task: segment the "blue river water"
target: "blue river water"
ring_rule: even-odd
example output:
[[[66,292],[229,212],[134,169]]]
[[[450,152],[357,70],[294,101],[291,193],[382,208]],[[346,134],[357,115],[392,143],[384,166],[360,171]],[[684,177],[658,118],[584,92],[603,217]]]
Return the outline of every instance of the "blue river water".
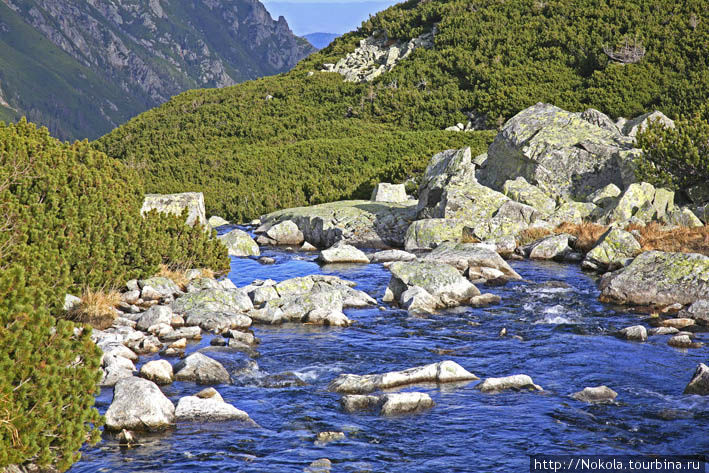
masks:
[[[707,348],[680,350],[667,346],[668,336],[653,336],[645,344],[614,338],[613,332],[625,326],[650,322],[647,316],[598,302],[597,280],[573,265],[525,261],[511,264],[528,281],[480,290],[501,295],[502,303],[482,309],[462,308],[418,319],[385,303],[370,309],[344,311],[356,324],[347,328],[329,328],[300,325],[254,326],[253,331],[261,341],[254,359],[235,351],[215,351],[207,354],[222,362],[233,375],[236,384],[216,387],[226,401],[247,412],[261,427],[246,427],[238,423],[182,424],[165,433],[139,436],[143,447],[122,450],[115,439],[107,434],[99,445],[82,449],[82,458],[70,472],[302,472],[314,459],[330,458],[333,472],[528,472],[530,454],[700,454],[709,453],[709,398],[681,394],[699,362],[707,362]],[[327,384],[340,373],[368,374],[401,369],[451,359],[482,378],[526,373],[545,389],[542,393],[513,392],[491,395],[474,390],[475,381],[463,386],[427,385],[404,388],[429,393],[437,405],[424,413],[388,418],[369,413],[349,414],[340,410],[338,394],[327,392]],[[274,265],[263,265],[252,259],[233,258],[230,279],[239,287],[267,277],[278,281],[307,274],[331,274],[357,282],[357,287],[381,301],[390,273],[378,264],[334,268],[320,267],[311,254],[266,249],[263,254],[277,259]],[[604,384],[619,392],[616,404],[587,405],[569,397],[578,390]],[[177,382],[162,389],[173,402],[202,389],[192,383]],[[322,446],[313,443],[320,431],[343,431],[347,438]],[[97,399],[97,406],[103,414],[112,400],[112,389],[104,389]],[[209,345],[210,336],[188,347],[188,353]],[[509,333],[505,338],[498,335],[503,326]],[[565,288],[547,281],[563,281]],[[704,334],[698,334],[698,341],[707,341]],[[141,364],[156,357],[141,357]]]

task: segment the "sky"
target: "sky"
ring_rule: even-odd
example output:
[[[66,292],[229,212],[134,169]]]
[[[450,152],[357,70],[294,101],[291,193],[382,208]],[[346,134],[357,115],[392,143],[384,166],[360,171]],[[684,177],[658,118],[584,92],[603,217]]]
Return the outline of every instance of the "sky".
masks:
[[[281,15],[285,17],[292,31],[297,35],[303,35],[318,32],[342,34],[358,28],[361,24],[371,14],[373,14],[399,2],[395,0],[360,1],[354,0],[337,0],[333,1],[323,0],[303,0],[273,1],[265,0],[264,4],[271,15],[275,19]]]

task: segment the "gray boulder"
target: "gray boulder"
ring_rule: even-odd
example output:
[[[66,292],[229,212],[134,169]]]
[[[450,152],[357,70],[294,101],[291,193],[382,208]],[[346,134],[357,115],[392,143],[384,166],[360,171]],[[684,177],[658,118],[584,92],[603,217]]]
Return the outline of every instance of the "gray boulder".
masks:
[[[192,226],[196,224],[208,225],[206,217],[203,194],[200,192],[187,192],[189,193],[169,194],[149,194],[145,195],[141,210],[141,215],[155,209],[158,213],[165,213],[177,215],[181,215],[183,210],[187,209],[187,215],[186,224]]]
[[[614,401],[618,394],[613,390],[604,385],[603,386],[591,387],[586,387],[581,391],[574,393],[571,397],[582,402],[593,403],[601,403]]]
[[[206,389],[194,396],[188,396],[180,398],[175,411],[175,415],[178,421],[197,422],[212,422],[235,421],[247,422],[251,424],[255,424],[246,412],[238,409],[230,404],[226,403],[215,389]]]
[[[243,257],[248,256],[260,256],[260,251],[256,242],[250,237],[248,233],[238,229],[235,229],[227,233],[218,237],[218,239],[227,247],[229,256]]]
[[[230,222],[226,220],[219,216],[212,216],[208,219],[208,223],[212,228],[216,228],[230,224]]]
[[[218,289],[214,288],[184,295],[175,300],[171,305],[172,310],[176,313],[183,314],[193,310],[217,312],[221,312],[229,314],[239,314],[247,311],[253,309],[253,303],[247,294],[241,290],[234,290]]]
[[[170,324],[174,314],[169,306],[165,306],[155,305],[143,313],[137,321],[136,328],[142,331],[147,331],[151,327],[158,324]]]
[[[373,410],[378,411],[380,415],[387,416],[406,414],[414,413],[429,409],[435,405],[435,404],[428,394],[417,392],[407,392],[403,393],[393,393],[380,395],[376,396],[372,395],[346,395],[342,397],[341,402],[343,410],[349,413],[364,410]]]
[[[705,299],[701,299],[696,301],[686,308],[679,312],[678,316],[680,317],[693,319],[699,324],[706,326],[709,325],[709,300]]]
[[[65,297],[63,307],[64,312],[68,312],[72,310],[81,304],[81,298],[68,294],[66,294]]]
[[[112,402],[105,414],[106,429],[114,431],[127,430],[151,431],[163,429],[175,424],[175,408],[171,401],[163,394],[155,383],[145,379],[134,377],[122,379],[116,383]]]
[[[508,390],[521,390],[540,391],[544,390],[533,382],[532,378],[527,375],[520,374],[498,378],[487,378],[474,387],[484,393],[496,393]]]
[[[377,252],[370,256],[370,263],[380,263],[402,261],[412,261],[417,259],[416,255],[402,250],[392,249],[394,250],[386,250]]]
[[[443,242],[457,242],[461,239],[461,235],[467,224],[463,221],[441,218],[432,218],[419,220],[412,222],[407,231],[405,236],[404,245],[405,249],[409,251],[416,250],[431,249],[436,247]]]
[[[472,297],[480,294],[479,290],[465,278],[452,265],[430,262],[395,262],[389,268],[392,275],[387,290],[392,293],[393,298],[400,301],[403,293],[412,287],[419,286],[439,301],[439,307],[453,306],[464,304]]]
[[[263,243],[277,245],[301,245],[304,241],[304,237],[303,232],[299,229],[297,224],[290,220],[284,220],[270,227],[259,239],[259,243]],[[265,239],[261,240],[263,236]]]
[[[709,367],[703,363],[700,363],[696,369],[694,374],[691,380],[686,387],[683,394],[688,394],[709,395]]]
[[[441,304],[440,300],[436,298],[424,289],[418,286],[414,286],[409,288],[400,295],[400,305],[411,314],[430,314],[435,312],[439,308]]]
[[[568,234],[560,234],[548,236],[536,241],[521,250],[530,258],[545,260],[558,259],[562,259],[572,252],[572,250],[569,244],[573,237]]]
[[[599,189],[592,193],[587,197],[587,201],[593,203],[599,207],[606,208],[615,205],[622,192],[616,185],[611,183]]]
[[[191,381],[201,385],[218,384],[231,384],[231,378],[228,372],[219,362],[200,353],[194,353],[178,363],[174,368],[176,381]]]
[[[274,225],[285,220],[291,220],[297,225],[307,242],[320,248],[329,248],[340,240],[357,247],[383,248],[404,246],[404,238],[411,221],[415,219],[416,207],[413,203],[402,203],[359,201],[340,201],[307,207],[294,208],[278,211],[262,217],[262,224],[256,232],[265,232]]]
[[[614,122],[605,114],[595,109],[590,108],[582,112],[578,115],[583,119],[592,124],[598,127],[609,131],[615,134],[620,131]]]
[[[594,125],[575,113],[571,113],[549,104],[539,103],[520,112],[508,121],[488,149],[488,157],[484,171],[479,177],[481,183],[500,190],[506,180],[520,176],[549,195],[581,199],[611,182],[624,189],[635,180],[632,163],[642,152],[633,148],[633,141],[617,132]]]
[[[453,361],[445,361],[413,368],[406,370],[373,375],[342,374],[332,381],[328,389],[332,391],[347,394],[365,394],[380,390],[413,384],[428,383],[439,383],[460,382],[474,380],[478,378]]]
[[[167,360],[154,360],[147,363],[141,367],[140,374],[141,377],[149,380],[159,385],[166,385],[172,383],[174,375],[172,366]]]
[[[158,294],[158,298],[166,299],[172,297],[177,297],[183,294],[183,292],[172,279],[164,277],[154,277],[136,281],[141,291],[141,297],[146,300],[152,299],[145,296],[146,288],[149,288]]]
[[[670,119],[659,111],[652,111],[654,112],[649,112],[627,121],[624,125],[622,129],[623,134],[632,138],[636,138],[637,134],[647,129],[650,123],[658,122],[663,126],[667,128],[674,128],[675,126],[674,121]]]
[[[626,259],[635,257],[641,250],[641,246],[631,233],[616,227],[612,227],[602,235],[592,249],[586,254],[586,261],[591,263],[596,267],[606,269],[620,267]]]
[[[619,336],[620,336],[628,340],[644,342],[647,341],[647,331],[645,327],[641,325],[634,325],[636,326],[627,327],[622,329],[618,332]]]
[[[615,272],[604,275],[600,281],[601,296],[602,300],[628,304],[666,306],[676,303],[687,305],[701,299],[709,299],[709,257],[692,253],[670,253],[655,251],[641,253],[627,266]]]
[[[252,319],[246,314],[228,312],[230,313],[199,309],[193,309],[185,313],[185,323],[190,327],[196,327],[209,332],[217,334],[221,334],[233,329],[246,329],[250,327],[252,323]],[[186,337],[183,331],[178,334]]]
[[[362,263],[366,264],[369,263],[369,259],[364,252],[350,245],[339,243],[328,249],[321,251],[318,260],[324,264],[351,263]]]
[[[556,201],[552,198],[544,193],[541,189],[528,183],[525,178],[520,176],[513,180],[506,181],[503,185],[503,193],[515,201],[531,206],[536,210],[543,215],[548,215],[554,212],[556,205]]]
[[[378,183],[372,193],[371,200],[378,202],[393,202],[400,203],[409,201],[404,184]]]
[[[440,245],[428,254],[422,258],[422,262],[435,263],[443,263],[454,267],[462,272],[468,271],[472,268],[491,268],[500,271],[507,279],[522,280],[521,276],[494,250],[488,245],[484,244],[464,243],[459,244],[451,243],[445,243]]]

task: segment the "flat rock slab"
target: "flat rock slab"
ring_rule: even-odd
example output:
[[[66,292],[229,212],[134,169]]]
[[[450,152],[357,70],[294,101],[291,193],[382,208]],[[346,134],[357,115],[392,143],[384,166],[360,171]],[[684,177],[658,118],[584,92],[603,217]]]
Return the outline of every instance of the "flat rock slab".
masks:
[[[435,404],[428,394],[417,392],[406,392],[404,393],[392,393],[375,396],[371,395],[345,395],[341,400],[342,409],[348,412],[364,411],[371,410],[378,411],[380,415],[388,416],[414,413],[424,411],[434,406]]]
[[[143,431],[161,430],[175,423],[175,408],[171,401],[163,394],[155,383],[145,379],[134,377],[118,380],[115,386],[113,400],[105,415],[106,425],[107,430],[119,431],[123,429]]]
[[[368,375],[341,374],[329,386],[330,391],[348,394],[364,394],[379,390],[406,385],[422,383],[443,383],[469,381],[479,379],[473,374],[469,372],[455,362],[449,360],[441,362],[389,373]]]

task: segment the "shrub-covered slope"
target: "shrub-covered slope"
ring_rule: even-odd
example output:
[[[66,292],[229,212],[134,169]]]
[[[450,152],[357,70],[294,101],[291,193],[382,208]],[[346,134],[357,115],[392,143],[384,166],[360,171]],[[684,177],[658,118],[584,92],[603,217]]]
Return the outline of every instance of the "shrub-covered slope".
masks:
[[[709,97],[709,15],[709,0],[694,0],[677,3],[660,0],[502,1],[426,0],[405,2],[390,8],[366,21],[358,31],[344,35],[324,50],[301,61],[294,71],[220,90],[191,91],[176,97],[161,107],[145,113],[100,139],[96,145],[110,155],[135,164],[147,177],[149,191],[203,190],[209,212],[243,220],[280,206],[304,204],[349,197],[363,197],[375,179],[403,178],[425,163],[434,151],[471,142],[480,150],[490,135],[460,134],[440,130],[466,119],[464,110],[487,115],[488,126],[495,127],[520,110],[542,100],[573,111],[594,107],[612,115],[629,117],[657,108],[670,116],[690,112]],[[339,74],[319,72],[325,63],[333,63],[355,49],[360,39],[376,33],[386,33],[390,39],[410,39],[430,30],[436,25],[435,48],[418,50],[392,70],[365,84],[346,83]],[[646,52],[636,63],[624,64],[611,59],[604,51],[616,53],[626,42]],[[304,191],[298,182],[305,174],[314,184]],[[401,170],[393,176],[384,168],[394,166]]]

